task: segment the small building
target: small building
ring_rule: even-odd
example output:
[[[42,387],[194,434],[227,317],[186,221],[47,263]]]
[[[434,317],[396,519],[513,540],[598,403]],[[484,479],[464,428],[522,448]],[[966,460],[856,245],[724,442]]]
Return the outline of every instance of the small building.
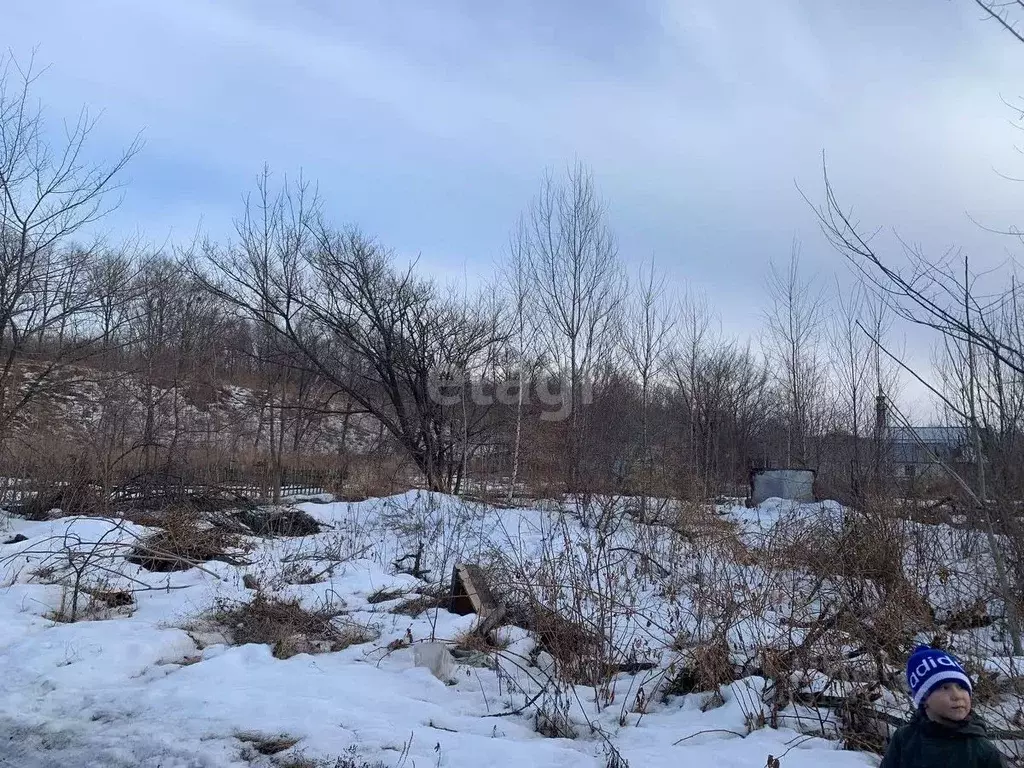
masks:
[[[930,427],[894,427],[889,430],[887,452],[894,476],[908,479],[937,477],[943,473],[942,464],[951,465],[972,461],[974,456],[970,446],[970,434],[966,428],[951,426]]]
[[[780,498],[805,503],[815,502],[814,482],[816,474],[812,469],[779,468],[777,469],[755,469],[750,472],[749,506],[756,506],[771,498]]]

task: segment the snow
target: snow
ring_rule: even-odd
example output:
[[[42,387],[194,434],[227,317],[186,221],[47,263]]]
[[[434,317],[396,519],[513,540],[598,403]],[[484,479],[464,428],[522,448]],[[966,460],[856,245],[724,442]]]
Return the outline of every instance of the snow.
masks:
[[[878,759],[787,728],[751,727],[750,714],[759,711],[763,679],[750,677],[721,687],[717,706],[706,706],[714,693],[696,693],[637,705],[638,690],[648,697],[656,682],[654,673],[617,676],[611,703],[598,707],[593,687],[577,686],[565,701],[550,703],[565,712],[576,738],[553,738],[539,734],[530,713],[502,714],[520,708],[550,667],[550,657],[527,663],[535,642],[522,629],[501,630],[509,642],[496,669],[455,664],[453,684],[446,684],[415,662],[415,644],[451,640],[472,627],[475,619],[434,609],[414,618],[391,610],[425,582],[395,569],[394,562],[424,542],[422,567],[444,582],[456,562],[502,555],[525,573],[543,575],[543,555],[562,552],[592,540],[593,530],[544,509],[500,509],[414,492],[355,504],[310,502],[300,507],[330,527],[324,533],[299,539],[252,539],[243,567],[214,562],[182,572],[152,573],[124,562],[124,551],[149,531],[117,520],[71,518],[36,523],[10,518],[8,528],[29,540],[0,547],[0,736],[0,766],[40,767],[121,766],[184,768],[286,764],[299,756],[328,761],[350,756],[356,765],[462,768],[490,766],[606,767],[609,742],[633,768],[668,766],[763,766],[773,754],[788,768],[876,766]],[[246,574],[258,577],[262,588],[310,607],[329,605],[345,611],[344,619],[370,629],[374,639],[331,653],[275,658],[267,645],[228,646],[202,628],[205,615],[222,601],[248,600],[255,594],[242,583]],[[630,570],[632,606],[607,619],[622,645],[641,643],[647,651],[665,646],[679,625],[671,616],[687,614],[686,597],[666,598],[653,581]],[[132,590],[136,606],[87,614],[88,620],[62,624],[50,619],[69,597],[47,572],[72,561],[103,581],[104,588]],[[726,513],[750,534],[786,516],[780,503]],[[253,738],[297,740],[295,745],[271,758],[246,746]],[[318,583],[293,583],[302,567],[328,571]],[[631,528],[615,534],[633,545],[641,533]],[[655,550],[658,557],[674,563],[680,552]],[[379,590],[396,590],[401,596],[377,602]],[[556,601],[571,598],[564,585],[554,587]],[[564,568],[580,568],[579,562],[562,558]],[[662,626],[647,626],[652,615]],[[333,569],[324,554],[339,561]]]

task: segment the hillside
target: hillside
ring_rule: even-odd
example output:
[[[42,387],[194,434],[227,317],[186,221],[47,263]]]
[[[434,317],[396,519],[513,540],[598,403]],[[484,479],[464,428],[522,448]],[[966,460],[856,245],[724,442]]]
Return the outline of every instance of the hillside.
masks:
[[[297,392],[279,387],[271,392],[208,376],[213,382],[187,377],[178,382],[150,380],[136,373],[83,366],[66,367],[51,375],[25,406],[9,412],[7,449],[0,460],[0,477],[6,478],[0,491],[0,504],[17,502],[26,486],[49,498],[59,494],[64,486],[108,490],[144,482],[270,489],[275,482],[306,488],[324,488],[358,497],[407,487],[394,446],[375,420],[363,413],[341,414],[320,405],[321,391]],[[30,389],[36,372],[31,366],[20,373],[19,392]],[[77,514],[80,504],[66,498],[56,505]]]

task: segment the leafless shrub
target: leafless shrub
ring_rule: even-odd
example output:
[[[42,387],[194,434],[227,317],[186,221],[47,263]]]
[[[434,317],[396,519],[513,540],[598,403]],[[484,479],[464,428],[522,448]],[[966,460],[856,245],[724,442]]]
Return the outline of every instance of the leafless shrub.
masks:
[[[16,580],[29,561],[38,561],[29,574],[37,582],[57,585],[62,588],[61,604],[53,614],[54,620],[64,622],[108,618],[115,612],[131,609],[137,593],[159,589],[173,589],[169,585],[154,587],[135,577],[125,565],[126,559],[140,545],[137,537],[129,529],[125,521],[114,522],[101,534],[93,538],[84,538],[70,523],[63,533],[51,536],[0,559],[0,567],[7,568],[9,584]]]
[[[362,542],[363,537],[346,531],[334,531],[307,541],[299,540],[296,546],[281,558],[279,567],[268,563],[268,567],[277,568],[270,576],[270,582],[276,586],[282,586],[288,584],[300,584],[305,585],[319,583],[331,577],[347,563],[366,555],[371,550],[372,544]]]
[[[727,588],[739,608],[728,623],[747,621],[744,636],[731,631],[729,642],[738,675],[756,674],[769,680],[764,695],[768,725],[789,725],[807,733],[842,739],[849,748],[881,751],[893,725],[912,713],[892,707],[892,702],[907,701],[902,667],[909,652],[925,635],[937,644],[947,643],[975,673],[978,685],[977,707],[995,728],[1010,728],[1020,700],[1013,692],[1012,677],[981,670],[980,661],[990,668],[994,657],[1006,655],[1008,640],[996,641],[998,620],[992,618],[987,606],[998,605],[999,588],[976,540],[981,533],[913,522],[892,500],[874,499],[859,509],[823,508],[821,515],[807,515],[807,507],[790,517],[785,514],[748,542],[755,561],[743,569],[750,577]]]
[[[135,598],[132,591],[101,586],[87,586],[71,584],[64,582],[60,605],[49,617],[54,621],[60,623],[73,623],[79,621],[110,619],[116,615],[126,615],[135,605]]]
[[[398,534],[398,545],[401,549],[392,560],[401,562],[398,568],[428,581],[442,583],[448,580],[455,565],[461,562],[477,562],[482,554],[482,542],[487,531],[483,529],[488,510],[481,505],[432,494],[388,500],[380,515],[380,525],[387,530]]]
[[[71,480],[41,486],[37,485],[33,495],[20,503],[9,505],[8,509],[11,513],[32,521],[41,521],[50,519],[55,510],[59,510],[59,516],[68,517],[78,516],[99,517],[108,513],[109,506],[98,490],[88,482],[88,478],[72,476]]]
[[[238,490],[209,482],[198,482],[193,478],[178,475],[166,469],[142,471],[125,478],[115,487],[111,489],[111,509],[121,517],[143,524],[160,521],[165,514],[174,512],[178,508],[189,508],[201,517],[212,519],[230,512],[240,514],[245,511],[255,509],[255,503]]]
[[[731,658],[730,647],[723,636],[714,641],[699,645],[675,660],[670,668],[672,673],[663,690],[663,696],[682,695],[698,692],[717,692],[719,687],[735,681],[737,672]]]
[[[573,509],[552,509],[540,518],[541,530],[505,531],[508,543],[498,543],[487,558],[492,581],[504,585],[504,600],[511,622],[530,630],[536,639],[538,658],[547,659],[543,684],[544,693],[534,705],[541,731],[565,734],[571,721],[567,715],[574,703],[582,707],[576,685],[589,688],[598,712],[616,700],[616,679],[624,669],[647,669],[658,652],[657,636],[665,633],[664,619],[655,606],[661,605],[656,586],[672,572],[659,561],[663,553],[650,548],[666,537],[664,530],[657,534],[648,526],[636,526],[621,499],[581,497]],[[524,548],[516,545],[515,537],[527,535],[542,542],[538,553],[529,559],[519,554]]]

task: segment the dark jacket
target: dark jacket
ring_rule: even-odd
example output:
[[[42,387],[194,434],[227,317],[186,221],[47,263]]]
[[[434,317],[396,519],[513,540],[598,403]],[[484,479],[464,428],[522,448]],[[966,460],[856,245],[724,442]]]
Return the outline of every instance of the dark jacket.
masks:
[[[930,721],[923,711],[919,710],[909,724],[898,729],[893,736],[879,768],[1003,768],[1004,764],[999,752],[987,736],[986,726],[982,720],[973,713],[959,726],[949,726]]]

